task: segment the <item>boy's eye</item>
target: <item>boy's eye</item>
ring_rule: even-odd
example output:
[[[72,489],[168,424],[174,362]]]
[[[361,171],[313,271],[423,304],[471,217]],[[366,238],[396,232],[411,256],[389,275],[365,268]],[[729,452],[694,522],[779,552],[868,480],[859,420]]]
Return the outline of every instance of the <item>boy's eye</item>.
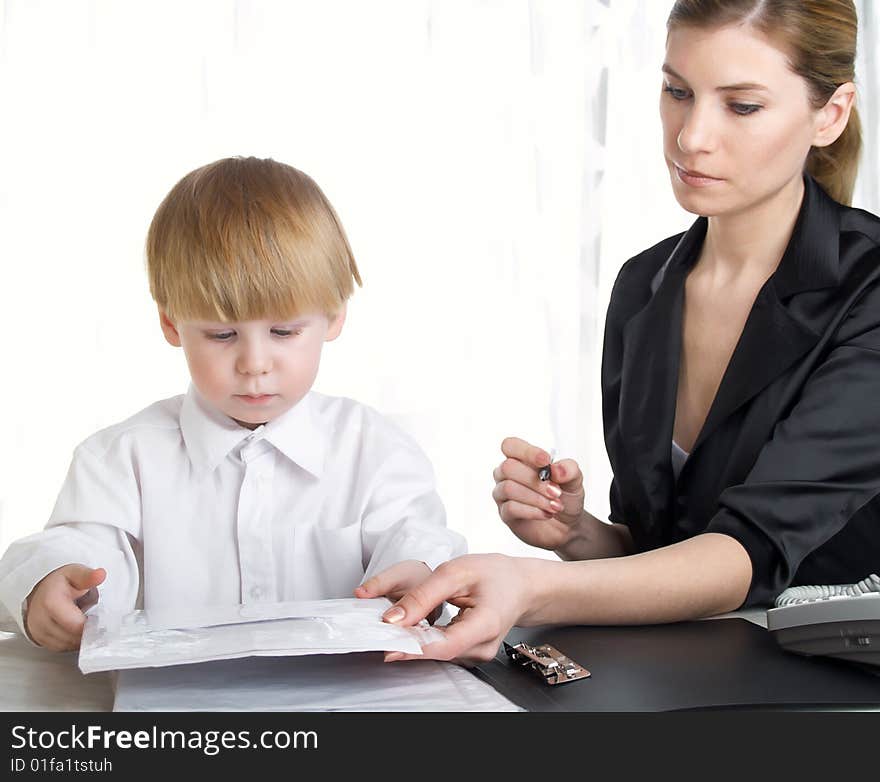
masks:
[[[272,333],[277,336],[282,337],[298,336],[302,334],[302,328],[292,329],[287,329],[275,328],[277,329],[272,329]]]
[[[227,341],[231,339],[236,333],[232,331],[227,332],[211,333],[207,335],[209,339],[220,341]]]

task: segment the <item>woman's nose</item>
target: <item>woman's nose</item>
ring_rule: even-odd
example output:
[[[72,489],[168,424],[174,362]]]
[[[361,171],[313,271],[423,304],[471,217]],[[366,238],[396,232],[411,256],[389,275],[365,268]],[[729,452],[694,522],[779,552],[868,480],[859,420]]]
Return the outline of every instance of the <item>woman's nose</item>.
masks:
[[[714,151],[717,144],[717,129],[715,125],[715,118],[710,108],[695,102],[686,113],[683,123],[677,138],[677,145],[682,152],[688,155]]]

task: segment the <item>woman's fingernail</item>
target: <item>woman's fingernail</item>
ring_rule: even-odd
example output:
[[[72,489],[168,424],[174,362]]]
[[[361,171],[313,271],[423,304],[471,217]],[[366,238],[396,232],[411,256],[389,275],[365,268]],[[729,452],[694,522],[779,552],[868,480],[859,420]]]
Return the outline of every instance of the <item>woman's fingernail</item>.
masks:
[[[561,490],[555,486],[549,484],[545,487],[548,495],[552,498],[559,498],[561,495]]]
[[[561,511],[563,508],[562,504],[556,501],[552,501],[549,503],[551,508],[555,511]]]
[[[383,619],[389,623],[396,623],[403,619],[405,615],[404,609],[399,606],[394,606],[383,614]]]

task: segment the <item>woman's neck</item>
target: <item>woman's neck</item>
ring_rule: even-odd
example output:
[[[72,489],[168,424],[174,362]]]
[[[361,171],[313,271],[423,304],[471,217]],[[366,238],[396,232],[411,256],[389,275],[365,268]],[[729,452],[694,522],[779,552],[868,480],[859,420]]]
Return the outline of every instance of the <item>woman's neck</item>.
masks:
[[[699,261],[702,273],[717,280],[722,284],[728,281],[754,277],[768,278],[778,266],[793,231],[804,195],[804,184],[801,176],[797,176],[773,196],[741,212],[709,217],[707,233]]]

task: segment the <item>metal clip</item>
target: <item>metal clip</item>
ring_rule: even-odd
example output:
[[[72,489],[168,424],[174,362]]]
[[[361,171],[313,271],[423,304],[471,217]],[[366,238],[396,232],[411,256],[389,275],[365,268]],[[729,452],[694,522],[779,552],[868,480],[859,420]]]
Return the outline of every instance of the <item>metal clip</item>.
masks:
[[[560,652],[554,647],[548,644],[537,646],[532,646],[525,643],[519,643],[513,646],[504,641],[503,646],[506,653],[512,660],[521,666],[536,673],[549,685],[553,685],[590,677],[590,672]]]

